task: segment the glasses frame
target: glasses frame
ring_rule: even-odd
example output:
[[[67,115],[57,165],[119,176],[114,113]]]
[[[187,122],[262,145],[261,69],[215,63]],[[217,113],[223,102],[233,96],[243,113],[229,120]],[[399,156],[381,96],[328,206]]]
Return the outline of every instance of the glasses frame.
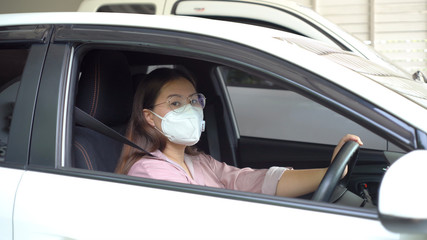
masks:
[[[180,107],[174,109],[171,105],[171,99],[174,97],[180,97],[185,100],[185,99],[186,98],[181,95],[177,95],[169,96],[167,100],[164,102],[153,105],[152,109],[157,106],[163,104],[168,103],[168,106],[171,110],[172,111],[177,113],[182,112],[185,110],[188,105],[194,106],[191,102],[193,96],[197,95],[201,95],[204,103],[201,108],[202,109],[204,109],[206,105],[206,97],[201,93],[195,93],[190,95],[186,97],[187,103]],[[198,107],[202,104],[199,104],[199,105],[195,107]],[[200,97],[197,98],[200,99]],[[201,102],[199,101],[198,101],[199,103]],[[180,109],[182,110],[177,110]]]

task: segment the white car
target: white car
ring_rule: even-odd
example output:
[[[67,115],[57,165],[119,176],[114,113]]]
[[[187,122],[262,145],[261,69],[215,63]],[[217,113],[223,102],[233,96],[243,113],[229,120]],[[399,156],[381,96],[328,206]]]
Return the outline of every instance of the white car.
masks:
[[[187,17],[138,15],[111,13],[34,13],[0,15],[0,144],[0,239],[312,239],[425,239],[427,235],[427,191],[425,187],[427,163],[427,88],[422,84],[395,74],[351,53],[342,51],[311,39],[271,29],[242,24]],[[356,148],[348,145],[340,155],[349,162],[350,172],[340,183],[323,181],[316,193],[298,198],[286,198],[114,174],[114,169],[125,140],[121,138],[129,117],[135,85],[151,70],[160,66],[179,68],[189,72],[198,80],[198,90],[206,95],[208,104],[205,109],[206,131],[197,147],[219,160],[238,167],[266,168],[272,166],[292,166],[296,168],[328,167],[334,146],[343,134],[352,133],[360,136],[365,144],[355,155]],[[333,143],[319,142],[319,133],[337,141]],[[328,176],[340,175],[339,171],[329,171]],[[337,164],[347,164],[336,159]]]
[[[146,14],[169,15],[193,16],[244,23],[267,27],[297,34],[321,41],[325,42],[341,49],[355,53],[393,71],[397,74],[412,78],[406,71],[392,63],[387,59],[372,48],[326,19],[310,9],[299,5],[293,1],[283,0],[236,0],[232,1],[226,0],[83,0],[79,6],[78,11],[85,12],[114,12]],[[418,77],[423,81],[422,75],[414,75],[414,77]]]

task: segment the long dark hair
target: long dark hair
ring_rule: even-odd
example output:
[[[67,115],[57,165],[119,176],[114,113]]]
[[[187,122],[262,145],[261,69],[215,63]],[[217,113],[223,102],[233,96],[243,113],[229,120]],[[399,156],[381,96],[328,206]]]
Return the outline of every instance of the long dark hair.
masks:
[[[166,148],[167,138],[154,128],[147,122],[143,113],[143,109],[152,109],[162,87],[169,82],[181,78],[187,79],[196,88],[195,82],[191,76],[182,71],[176,69],[160,68],[149,73],[144,80],[139,83],[134,98],[132,113],[128,126],[126,134],[128,139],[150,152],[158,150],[162,151]],[[147,154],[137,149],[124,144],[118,165],[115,172],[121,174],[127,174],[134,163]],[[186,147],[186,153],[192,155],[198,154],[194,147]]]

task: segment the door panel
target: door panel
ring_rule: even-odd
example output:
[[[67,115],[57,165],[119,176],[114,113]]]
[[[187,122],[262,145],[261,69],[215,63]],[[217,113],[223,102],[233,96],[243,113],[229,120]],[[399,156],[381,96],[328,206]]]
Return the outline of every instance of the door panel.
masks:
[[[13,240],[13,221],[12,223],[15,196],[21,177],[24,171],[22,170],[7,168],[0,167],[0,233],[1,239],[9,240]]]
[[[333,146],[298,142],[285,141],[246,137],[241,137],[239,140],[239,144],[238,148],[239,158],[238,162],[240,167],[265,168],[272,166],[288,166],[297,169],[325,167],[329,165],[330,159],[332,155]]]
[[[167,190],[144,186],[133,185],[37,172],[27,172],[23,178],[16,198],[15,221],[14,227],[16,240],[27,239],[191,239],[284,239],[282,237],[311,239],[326,236],[330,239],[342,239],[342,236],[349,236],[349,239],[376,239],[380,238],[399,239],[398,235],[388,232],[377,219],[349,216],[260,203],[238,200],[238,195],[228,194],[232,199],[182,192],[175,190]],[[301,205],[312,204],[308,201],[300,200]],[[161,181],[152,186],[166,186]],[[174,184],[181,189],[185,189],[185,185]],[[354,231],[354,226],[363,229],[363,231]],[[334,227],[333,230],[325,226],[322,222]],[[287,230],[280,231],[285,225]]]
[[[289,166],[297,169],[327,167],[329,165],[335,145],[316,144],[310,143],[285,141],[266,139],[247,137],[241,137],[239,140],[239,161],[239,166],[244,167],[265,168],[271,166]],[[358,161],[358,165],[382,165],[386,166],[390,164],[388,159],[383,151],[371,150],[363,148],[359,150]]]
[[[273,166],[292,167],[296,169],[319,168],[328,167],[332,156],[333,151],[335,146],[331,145],[314,144],[299,142],[282,141],[247,137],[242,137],[239,139],[238,152],[238,167],[267,168]],[[362,188],[366,188],[376,205],[378,198],[378,193],[380,184],[385,171],[390,164],[388,158],[388,154],[402,155],[398,153],[392,153],[374,150],[360,149],[358,155],[358,160],[349,180],[348,189],[354,193],[359,194],[362,192]]]

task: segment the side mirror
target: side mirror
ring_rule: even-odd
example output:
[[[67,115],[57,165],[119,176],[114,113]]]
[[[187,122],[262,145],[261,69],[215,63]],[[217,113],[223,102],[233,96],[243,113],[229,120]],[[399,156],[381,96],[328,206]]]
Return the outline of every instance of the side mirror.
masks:
[[[386,172],[382,181],[379,193],[379,202],[378,206],[380,219],[385,228],[391,231],[406,234],[422,235],[427,238],[427,150],[415,150],[403,156],[394,163]]]
[[[415,72],[412,76],[413,80],[424,83],[427,83],[427,79],[425,75],[420,71]]]

